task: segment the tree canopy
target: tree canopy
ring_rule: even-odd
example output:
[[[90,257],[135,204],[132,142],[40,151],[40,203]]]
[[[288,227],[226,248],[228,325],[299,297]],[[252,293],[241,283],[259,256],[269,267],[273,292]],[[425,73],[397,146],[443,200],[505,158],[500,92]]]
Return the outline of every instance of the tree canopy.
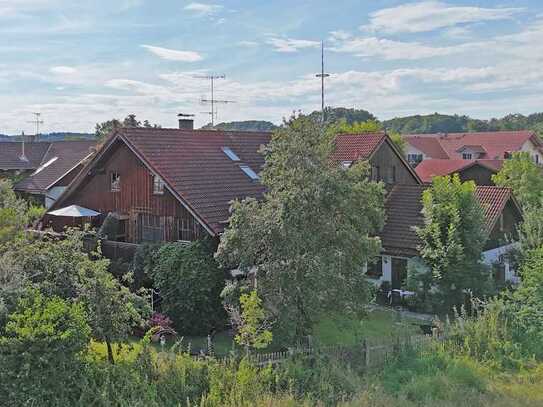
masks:
[[[368,181],[368,163],[360,162],[348,169],[330,161],[334,135],[327,132],[311,118],[302,116],[290,120],[280,129],[275,132],[269,145],[262,150],[267,161],[260,177],[267,190],[263,200],[248,199],[233,204],[229,226],[222,236],[217,257],[223,265],[248,271],[256,266],[258,291],[268,312],[274,314],[278,329],[282,329],[286,337],[299,337],[309,332],[320,314],[337,310],[344,312],[358,312],[369,299],[368,284],[362,271],[364,264],[379,254],[380,242],[375,236],[384,223],[384,190],[382,184]]]
[[[433,293],[444,311],[450,311],[451,306],[463,304],[465,290],[472,290],[475,295],[481,295],[484,291],[490,275],[481,263],[483,249],[488,237],[485,227],[484,213],[475,196],[475,184],[471,181],[462,183],[457,173],[453,176],[434,177],[432,186],[423,192],[423,204],[424,226],[415,229],[422,242],[420,249],[421,257],[429,269],[430,277],[422,275],[425,285],[424,290],[430,291],[432,287],[439,288]],[[428,296],[428,292],[424,292],[421,296]]]
[[[132,127],[136,128],[140,127],[149,128],[160,128],[161,126],[157,124],[151,124],[148,120],[144,120],[143,123],[137,119],[135,114],[130,114],[121,121],[115,118],[101,123],[97,123],[95,127],[95,135],[98,140],[102,141],[106,139],[111,133],[123,127]]]
[[[502,168],[497,174],[493,175],[492,179],[496,185],[511,188],[515,196],[524,208],[537,207],[541,205],[543,197],[543,170],[532,159],[529,153],[523,152],[515,152],[511,159],[505,160]]]

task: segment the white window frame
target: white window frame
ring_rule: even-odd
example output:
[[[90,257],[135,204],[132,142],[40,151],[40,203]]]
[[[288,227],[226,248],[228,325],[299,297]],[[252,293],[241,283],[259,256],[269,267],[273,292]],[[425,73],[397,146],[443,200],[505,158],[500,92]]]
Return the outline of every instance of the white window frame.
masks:
[[[153,195],[162,195],[164,194],[165,184],[164,180],[159,176],[154,174],[153,179]]]
[[[121,190],[121,176],[118,172],[112,171],[110,174],[110,188],[111,192],[120,192]]]

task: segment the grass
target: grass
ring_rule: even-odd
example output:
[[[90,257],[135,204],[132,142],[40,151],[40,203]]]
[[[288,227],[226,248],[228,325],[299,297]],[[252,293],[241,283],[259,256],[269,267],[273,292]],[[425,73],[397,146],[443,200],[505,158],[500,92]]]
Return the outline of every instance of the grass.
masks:
[[[402,317],[400,314],[392,310],[383,310],[379,309],[370,311],[366,317],[358,319],[343,315],[332,315],[325,317],[318,323],[314,329],[314,336],[317,341],[324,345],[338,345],[353,346],[365,339],[389,338],[391,337],[412,335],[420,333],[420,329],[416,325],[420,324],[420,321]]]
[[[314,340],[323,345],[335,345],[352,346],[360,343],[365,339],[392,338],[398,336],[413,335],[421,332],[415,324],[420,324],[420,321],[400,317],[400,314],[392,310],[385,310],[379,309],[370,311],[366,317],[359,319],[344,315],[330,315],[323,318],[314,328]],[[113,344],[114,355],[117,360],[133,361],[141,349],[140,338],[133,337],[125,345]],[[234,342],[233,337],[227,332],[222,332],[214,336],[213,342],[215,353],[220,356],[227,355],[233,349],[241,350]],[[196,352],[200,350],[207,351],[207,336],[183,336],[182,340],[183,348],[187,349],[190,343],[191,351]],[[93,341],[91,345],[92,354],[99,358],[107,359],[107,349],[105,344]],[[153,348],[159,352],[163,349],[159,343],[152,343]],[[171,341],[165,345],[165,350],[169,349],[175,342]],[[271,352],[276,350],[272,344],[265,352]]]

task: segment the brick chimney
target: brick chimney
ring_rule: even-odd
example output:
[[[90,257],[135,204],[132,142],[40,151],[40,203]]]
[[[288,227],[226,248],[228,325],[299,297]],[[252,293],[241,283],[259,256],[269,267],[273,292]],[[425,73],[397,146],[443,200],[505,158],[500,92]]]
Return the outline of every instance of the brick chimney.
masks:
[[[178,115],[179,129],[186,130],[193,130],[194,128],[194,118],[193,120],[194,115],[190,114],[186,114],[180,113]]]

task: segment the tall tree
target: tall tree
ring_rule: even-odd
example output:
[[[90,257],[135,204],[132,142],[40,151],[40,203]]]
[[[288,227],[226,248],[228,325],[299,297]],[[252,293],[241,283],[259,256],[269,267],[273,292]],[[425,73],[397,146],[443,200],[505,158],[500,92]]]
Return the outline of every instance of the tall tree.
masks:
[[[98,140],[102,141],[104,140],[115,131],[123,127],[129,127],[136,128],[140,127],[151,128],[160,128],[160,125],[156,124],[151,124],[148,120],[144,120],[143,124],[137,119],[135,114],[130,114],[121,121],[115,118],[101,123],[97,123],[95,127],[95,135]]]
[[[258,291],[266,308],[277,322],[276,329],[281,329],[284,337],[300,337],[310,332],[313,325],[322,314],[336,310],[347,313],[360,311],[369,298],[368,284],[362,271],[363,265],[379,254],[380,242],[375,236],[384,223],[384,192],[382,184],[369,181],[367,163],[358,163],[347,170],[329,160],[334,137],[309,117],[291,118],[283,127],[275,132],[269,145],[263,151],[267,161],[260,177],[267,190],[263,200],[248,199],[233,204],[229,227],[222,236],[217,255],[224,266],[238,266],[245,272],[256,266]]]
[[[484,213],[475,196],[475,184],[471,181],[462,183],[456,173],[454,176],[438,177],[433,178],[432,187],[423,192],[423,204],[424,226],[415,229],[422,242],[420,249],[421,256],[425,263],[430,268],[431,278],[430,284],[426,281],[426,286],[434,286],[438,288],[434,295],[439,299],[445,311],[449,311],[452,306],[463,304],[465,290],[472,290],[476,296],[484,292],[490,274],[481,263],[483,248],[488,238],[485,226]]]
[[[531,207],[538,208],[542,201],[543,197],[543,170],[532,159],[529,153],[523,152],[515,152],[511,159],[505,160],[502,169],[492,177],[493,181],[497,185],[511,188],[515,196],[519,201],[523,208],[527,209]]]

